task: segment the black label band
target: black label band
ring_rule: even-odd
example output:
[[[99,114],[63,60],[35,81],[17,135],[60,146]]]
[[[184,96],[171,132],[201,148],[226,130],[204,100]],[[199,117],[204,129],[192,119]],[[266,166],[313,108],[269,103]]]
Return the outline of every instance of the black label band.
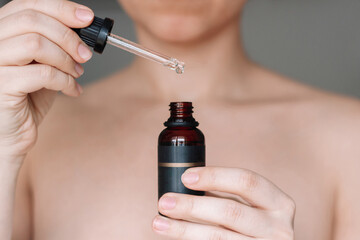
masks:
[[[160,146],[162,145],[158,146],[158,162],[161,163],[194,163],[199,162],[204,163],[205,161],[205,147],[204,145],[198,146]]]

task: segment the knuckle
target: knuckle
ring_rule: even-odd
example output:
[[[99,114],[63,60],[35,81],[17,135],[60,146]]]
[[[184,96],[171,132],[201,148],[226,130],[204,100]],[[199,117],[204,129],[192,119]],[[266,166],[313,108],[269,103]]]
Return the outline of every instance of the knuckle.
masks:
[[[212,230],[209,235],[209,240],[226,240],[228,239],[226,235],[227,234],[225,234],[222,232],[218,230]]]
[[[41,65],[40,70],[39,68],[40,74],[40,76],[42,79],[51,80],[54,78],[55,72],[54,68],[48,65]]]
[[[195,203],[195,199],[193,197],[189,197],[186,202],[187,202],[186,207],[185,213],[186,211],[189,215],[193,216],[194,215],[195,205],[194,207]]]
[[[72,30],[69,28],[67,26],[63,34],[62,35],[62,42],[65,44],[71,42],[69,43],[74,42],[74,38],[78,37],[77,36],[76,33]]]
[[[30,53],[35,53],[41,49],[42,45],[42,38],[39,34],[33,33],[28,33],[26,37],[26,43],[27,51],[32,52]]]
[[[239,177],[239,182],[240,186],[244,188],[245,190],[250,192],[254,191],[257,187],[259,183],[259,176],[253,172],[246,170],[242,172]]]
[[[74,61],[70,55],[69,54],[65,54],[63,64],[65,66],[73,66],[75,65]]]
[[[218,176],[217,172],[215,168],[210,168],[208,169],[209,173],[209,177],[210,183],[216,183],[218,178]]]
[[[23,25],[29,28],[36,26],[38,21],[39,14],[35,11],[31,9],[26,9],[22,11],[21,11],[17,19]]]
[[[75,87],[75,83],[74,85],[75,82],[73,78],[73,77],[68,74],[67,75],[67,79],[66,88],[70,89]]]
[[[237,223],[242,216],[243,214],[242,210],[240,206],[237,202],[229,201],[230,202],[226,203],[224,209],[225,221],[231,223],[229,224],[233,224]]]
[[[60,12],[62,12],[64,8],[64,1],[57,1],[56,9]]]

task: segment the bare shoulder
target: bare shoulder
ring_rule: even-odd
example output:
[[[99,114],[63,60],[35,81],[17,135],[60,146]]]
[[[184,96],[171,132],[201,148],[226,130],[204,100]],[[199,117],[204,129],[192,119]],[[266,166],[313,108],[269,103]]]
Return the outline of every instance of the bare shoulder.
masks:
[[[314,126],[322,127],[330,127],[337,129],[343,128],[344,132],[347,128],[353,130],[360,127],[360,100],[354,97],[339,94],[323,90],[301,83],[297,81],[272,72],[265,69],[260,68],[258,76],[263,79],[263,86],[269,85],[266,91],[271,93],[262,95],[270,95],[268,103],[281,103],[277,105],[283,107],[295,114],[298,114],[303,120],[313,121]]]
[[[360,102],[357,98],[321,91],[314,91],[313,95],[303,107],[302,110],[307,120],[311,127],[311,135],[317,142],[315,143],[323,153],[329,157],[337,167],[347,167],[346,163],[350,164],[354,164],[360,156],[360,148],[357,146],[360,141]]]
[[[359,146],[360,140],[360,101],[354,97],[344,96],[338,94],[323,92],[315,92],[313,99],[311,99],[307,105],[310,112],[307,120],[309,123],[314,122],[311,128],[310,136],[312,137],[312,143],[317,149],[319,156],[323,156],[324,167],[328,167],[334,170],[334,176],[339,178],[338,180],[345,176],[350,177],[354,180],[360,181],[360,176],[355,169],[360,169],[360,150]]]
[[[318,89],[269,72],[267,76],[274,79],[274,82],[279,82],[279,89],[280,94],[278,94],[280,100],[275,104],[281,111],[285,126],[287,121],[292,129],[288,128],[286,130],[300,133],[306,135],[305,139],[312,145],[319,155],[326,156],[329,161],[331,160],[338,167],[348,167],[345,163],[354,164],[360,156],[360,148],[357,146],[360,141],[360,100],[354,97],[347,96]]]
[[[339,94],[317,89],[310,86],[308,89],[302,91],[297,100],[295,106],[295,110],[299,115],[296,117],[302,118],[311,126],[313,127],[314,133],[318,132],[318,133],[328,137],[330,141],[333,136],[336,144],[339,146],[340,139],[344,140],[347,139],[360,139],[360,100],[354,97]],[[327,143],[331,145],[331,142]]]

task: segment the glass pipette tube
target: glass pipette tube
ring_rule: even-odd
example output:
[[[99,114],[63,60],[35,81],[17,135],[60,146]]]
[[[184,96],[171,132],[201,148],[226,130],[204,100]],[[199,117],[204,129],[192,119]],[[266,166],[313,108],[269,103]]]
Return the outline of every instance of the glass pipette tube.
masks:
[[[176,59],[162,54],[146,48],[138,44],[118,36],[111,33],[107,36],[107,43],[137,55],[153,61],[159,63],[168,68],[177,72],[175,73],[181,74],[184,72],[184,68],[185,64],[181,62]]]

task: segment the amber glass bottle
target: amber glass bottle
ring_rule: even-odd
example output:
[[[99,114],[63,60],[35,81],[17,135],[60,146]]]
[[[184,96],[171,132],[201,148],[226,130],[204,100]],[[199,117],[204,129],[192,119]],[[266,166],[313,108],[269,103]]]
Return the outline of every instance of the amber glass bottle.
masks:
[[[196,195],[204,195],[204,192],[191,190],[185,187],[181,181],[181,176],[189,167],[205,166],[205,141],[203,133],[196,127],[200,124],[192,117],[192,102],[172,102],[170,105],[170,117],[164,124],[167,128],[160,133],[158,140],[158,195],[159,199],[164,193],[172,192]]]

